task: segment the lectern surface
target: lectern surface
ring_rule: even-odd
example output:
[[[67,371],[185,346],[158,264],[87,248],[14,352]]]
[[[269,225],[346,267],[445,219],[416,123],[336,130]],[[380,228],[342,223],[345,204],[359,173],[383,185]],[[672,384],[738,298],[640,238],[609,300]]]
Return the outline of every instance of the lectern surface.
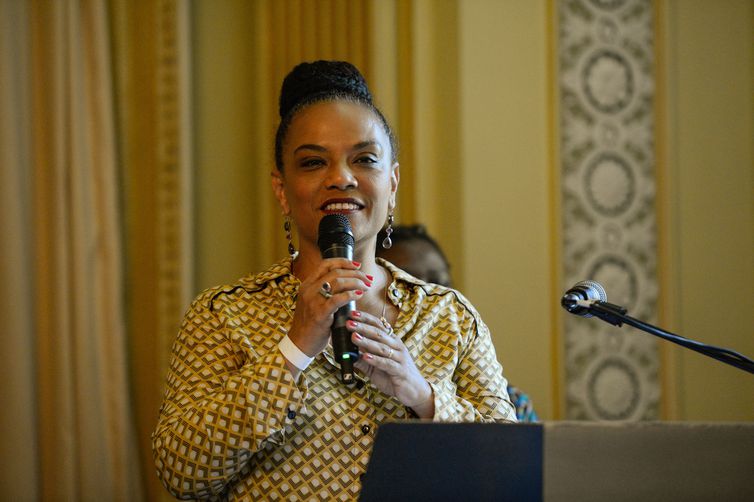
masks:
[[[712,423],[664,422],[613,423],[601,422],[546,422],[544,426],[544,501],[566,501],[594,502],[649,501],[664,502],[671,501],[754,501],[754,423]]]
[[[525,502],[542,500],[542,427],[537,425],[473,424],[447,424],[409,422],[384,424],[379,429],[369,467],[362,481],[361,502],[410,501],[494,501],[512,500]]]
[[[372,457],[362,485],[361,501],[542,501],[552,502],[629,501],[754,501],[754,423],[679,423],[657,422],[630,423],[580,422],[547,422],[543,424],[445,424],[407,422],[382,425],[378,432]]]

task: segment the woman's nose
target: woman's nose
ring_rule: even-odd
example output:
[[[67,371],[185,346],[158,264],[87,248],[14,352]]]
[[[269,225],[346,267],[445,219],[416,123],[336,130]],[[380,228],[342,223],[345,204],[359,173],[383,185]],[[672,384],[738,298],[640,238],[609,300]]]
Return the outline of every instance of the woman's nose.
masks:
[[[344,161],[342,162],[335,162],[330,165],[327,172],[326,184],[328,188],[333,188],[343,190],[350,188],[355,188],[358,184],[350,166]]]

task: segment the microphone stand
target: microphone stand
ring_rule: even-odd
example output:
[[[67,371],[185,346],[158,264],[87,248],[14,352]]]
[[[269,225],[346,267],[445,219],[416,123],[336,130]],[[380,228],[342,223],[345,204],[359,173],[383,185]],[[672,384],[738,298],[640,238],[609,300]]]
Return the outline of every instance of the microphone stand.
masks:
[[[627,309],[623,307],[602,301],[579,301],[578,305],[587,308],[589,313],[619,328],[624,323],[656,336],[672,342],[738,368],[747,372],[754,374],[754,361],[732,350],[709,345],[671,333],[627,315]]]

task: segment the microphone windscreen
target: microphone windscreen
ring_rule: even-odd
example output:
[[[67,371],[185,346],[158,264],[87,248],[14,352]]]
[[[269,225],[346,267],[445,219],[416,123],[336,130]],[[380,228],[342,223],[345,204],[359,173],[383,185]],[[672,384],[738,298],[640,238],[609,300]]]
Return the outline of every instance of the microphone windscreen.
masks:
[[[574,286],[574,289],[581,287],[585,290],[587,297],[584,299],[606,302],[607,300],[607,295],[605,290],[603,286],[599,283],[595,281],[590,280],[586,280],[578,283]]]
[[[589,308],[579,304],[580,301],[594,301],[607,302],[607,295],[605,289],[598,282],[590,280],[581,281],[576,284],[566,292],[561,300],[561,305],[570,313],[584,317],[592,317]]]
[[[321,220],[319,224],[318,235],[318,247],[322,253],[334,245],[346,246],[353,248],[355,243],[354,237],[351,228],[350,222],[346,216],[342,214],[337,213],[325,215]]]

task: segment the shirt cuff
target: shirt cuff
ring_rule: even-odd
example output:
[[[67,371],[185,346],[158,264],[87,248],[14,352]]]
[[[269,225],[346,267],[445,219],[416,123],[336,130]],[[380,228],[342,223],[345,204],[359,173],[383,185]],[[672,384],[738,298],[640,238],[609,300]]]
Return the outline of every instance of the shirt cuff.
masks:
[[[284,357],[300,370],[303,371],[309,366],[314,359],[314,357],[310,357],[299,349],[290,339],[287,334],[278,344],[278,348]]]

